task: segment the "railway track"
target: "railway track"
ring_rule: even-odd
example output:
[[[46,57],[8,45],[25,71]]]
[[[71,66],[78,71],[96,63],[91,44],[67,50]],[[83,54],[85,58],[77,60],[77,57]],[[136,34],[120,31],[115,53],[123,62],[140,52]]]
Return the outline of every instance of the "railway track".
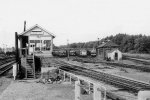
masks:
[[[109,74],[104,72],[99,72],[89,69],[74,65],[69,64],[62,61],[55,61],[59,67],[61,69],[75,74],[82,75],[92,78],[97,80],[102,81],[106,83],[117,87],[120,88],[126,89],[133,92],[133,93],[137,93],[139,91],[143,89],[150,89],[150,84],[143,82],[131,79],[125,77],[121,77],[113,74]]]
[[[127,54],[123,53],[123,57],[129,57],[139,59],[146,60],[150,60],[150,57],[147,56],[146,58],[143,54],[143,56],[139,56],[135,54],[136,55],[133,54],[129,55],[131,54]]]
[[[0,65],[0,75],[1,75],[12,68],[12,64],[14,64],[16,62],[14,58],[10,59],[7,59],[1,62]]]
[[[149,65],[150,65],[150,59],[143,59],[135,57],[128,56],[124,56],[125,59],[131,60],[140,64]]]
[[[112,66],[116,66],[125,68],[129,68],[138,70],[146,72],[150,72],[150,67],[148,66],[144,66],[138,65],[140,66],[128,64],[120,63],[113,62],[103,61],[98,61],[94,59],[90,58],[87,59],[83,58],[76,58],[72,61],[75,61],[87,63],[99,63],[106,64]]]
[[[8,62],[15,60],[15,58],[10,58],[6,59],[0,60],[0,66]]]

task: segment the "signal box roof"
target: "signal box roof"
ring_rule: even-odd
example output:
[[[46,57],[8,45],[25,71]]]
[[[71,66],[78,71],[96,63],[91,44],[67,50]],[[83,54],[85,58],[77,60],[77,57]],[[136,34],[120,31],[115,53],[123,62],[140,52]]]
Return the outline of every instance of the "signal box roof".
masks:
[[[32,27],[21,33],[20,36],[27,35],[29,35],[27,34],[31,32],[29,31],[33,32],[31,31],[36,31],[34,32],[38,31],[36,32],[42,31],[49,35],[51,35],[54,39],[55,37],[56,36],[52,33],[43,28],[37,24]]]

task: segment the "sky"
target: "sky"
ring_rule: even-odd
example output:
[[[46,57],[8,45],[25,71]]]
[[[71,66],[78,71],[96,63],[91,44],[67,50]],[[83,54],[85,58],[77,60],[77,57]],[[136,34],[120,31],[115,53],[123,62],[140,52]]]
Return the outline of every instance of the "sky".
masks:
[[[37,24],[56,35],[56,37],[54,40],[54,44],[57,46],[62,45],[66,45],[69,39],[69,43],[80,42],[94,41],[99,38],[101,39],[107,36],[114,35],[121,33],[125,33],[133,35],[137,34],[141,34],[150,35],[150,0],[0,0],[0,47],[5,46],[9,47],[14,46],[15,42],[15,31],[19,34],[23,31],[23,26],[25,19],[27,23],[27,29]]]

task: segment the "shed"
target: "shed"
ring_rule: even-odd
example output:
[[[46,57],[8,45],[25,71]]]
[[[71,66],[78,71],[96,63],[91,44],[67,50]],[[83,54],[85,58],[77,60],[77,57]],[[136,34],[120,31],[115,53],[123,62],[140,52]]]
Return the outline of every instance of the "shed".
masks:
[[[119,45],[118,45],[111,41],[110,41],[103,43],[96,48],[97,50],[96,49],[97,53],[97,57],[99,57],[105,60],[106,59],[108,58],[108,54],[110,58],[111,57],[112,60],[114,60],[118,58],[121,59],[122,57],[122,55],[120,51],[119,50]],[[113,56],[113,54],[117,54],[115,55],[116,57]],[[116,50],[118,53],[115,53]]]
[[[106,55],[107,53],[106,57],[109,58],[111,59],[109,60],[118,60],[118,61],[122,59],[122,55],[121,51],[118,50],[118,49],[114,49],[110,51],[105,51],[107,52]]]

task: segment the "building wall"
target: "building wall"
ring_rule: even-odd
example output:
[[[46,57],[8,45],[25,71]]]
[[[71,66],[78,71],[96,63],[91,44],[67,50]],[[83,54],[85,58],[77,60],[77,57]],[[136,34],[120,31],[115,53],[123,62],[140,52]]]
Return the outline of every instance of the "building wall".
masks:
[[[44,51],[52,49],[51,48],[50,49],[52,37],[48,36],[41,36],[35,35],[31,35],[29,38],[30,44],[35,44],[35,49],[36,51],[40,50]]]
[[[115,53],[118,53],[118,60],[121,60],[122,58],[122,53],[117,49],[107,54],[108,58],[111,58],[111,60],[115,60]]]
[[[115,48],[111,47],[113,48],[98,48],[97,51],[97,57],[100,58],[107,60],[105,59],[110,58],[112,59],[110,60],[115,60],[115,52],[119,53],[118,54],[118,60],[121,60],[122,58],[122,53],[117,49],[119,48]],[[113,52],[113,50],[114,50],[114,51]]]
[[[99,53],[97,53],[98,57],[99,57],[103,59],[106,59],[107,58],[107,54],[109,50],[110,51],[116,48],[98,48],[97,52]]]
[[[28,49],[29,53],[30,55],[33,51],[34,49],[35,52],[39,52],[40,51],[44,52],[49,51],[47,52],[52,53],[53,47],[53,36],[47,32],[38,27],[36,27],[30,30],[24,34],[22,35],[24,36],[28,36],[28,43],[29,51]]]

